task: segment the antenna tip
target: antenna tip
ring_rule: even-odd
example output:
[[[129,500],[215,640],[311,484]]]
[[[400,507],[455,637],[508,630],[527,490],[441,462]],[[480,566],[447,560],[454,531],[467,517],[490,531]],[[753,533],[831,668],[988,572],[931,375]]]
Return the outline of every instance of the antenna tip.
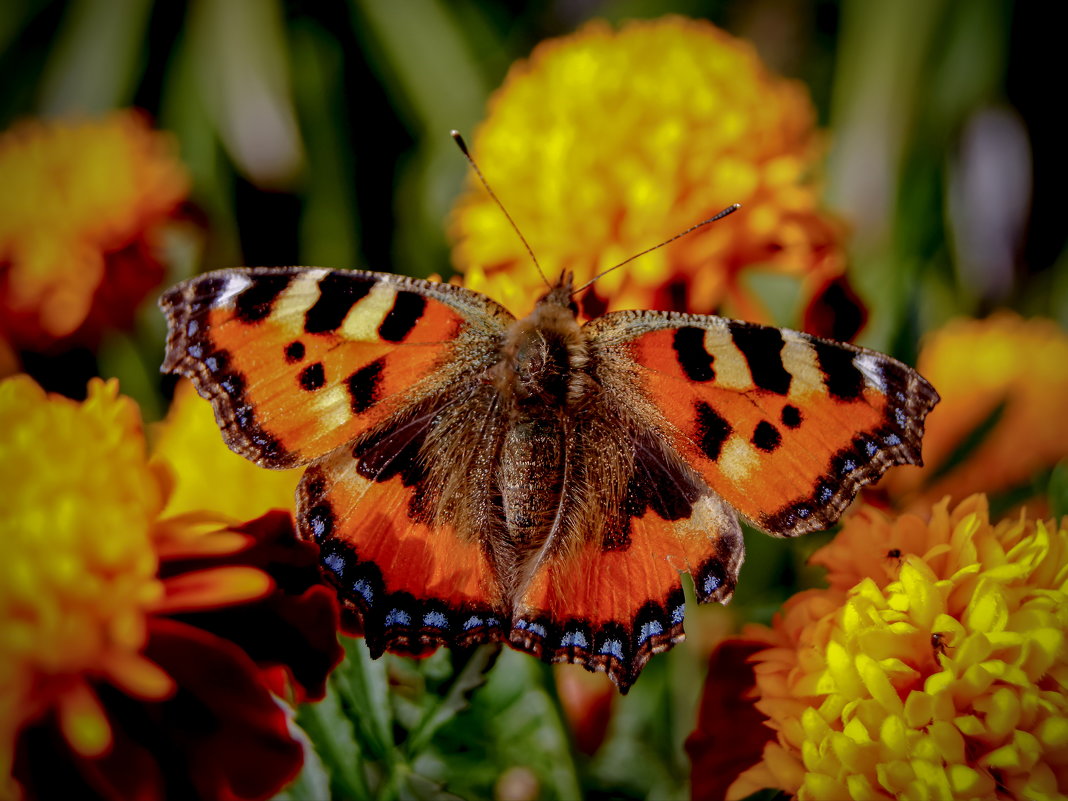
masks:
[[[469,156],[469,152],[465,141],[459,131],[454,129],[450,131],[450,136],[453,138],[457,145],[465,156]]]

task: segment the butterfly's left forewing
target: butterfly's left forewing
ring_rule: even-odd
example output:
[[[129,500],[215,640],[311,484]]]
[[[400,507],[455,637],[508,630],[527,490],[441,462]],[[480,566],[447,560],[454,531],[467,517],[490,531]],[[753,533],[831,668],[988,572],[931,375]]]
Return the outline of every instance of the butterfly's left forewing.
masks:
[[[709,316],[634,311],[611,313],[586,326],[603,357],[629,370],[635,391],[652,405],[658,420],[651,421],[717,494],[761,528],[775,535],[792,536],[821,529],[834,523],[862,486],[878,479],[892,465],[921,463],[920,445],[925,417],[939,399],[932,386],[908,366],[878,352],[801,333]]]
[[[159,301],[170,325],[163,371],[180,373],[192,379],[200,394],[211,401],[229,447],[265,467],[284,468],[307,463],[352,440],[414,398],[450,381],[456,372],[479,370],[478,362],[495,360],[496,341],[512,316],[490,300],[457,287],[382,273],[296,268],[227,269],[198,276],[171,288]]]

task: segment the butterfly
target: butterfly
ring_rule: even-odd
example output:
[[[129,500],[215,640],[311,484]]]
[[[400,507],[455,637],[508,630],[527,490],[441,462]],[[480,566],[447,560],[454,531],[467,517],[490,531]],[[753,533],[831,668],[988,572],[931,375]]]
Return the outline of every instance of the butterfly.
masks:
[[[297,491],[296,516],[300,536],[319,545],[322,573],[338,592],[350,631],[364,636],[370,651],[426,655],[441,646],[461,647],[496,640],[551,662],[574,662],[605,673],[626,693],[651,656],[683,639],[684,598],[680,572],[691,573],[698,602],[729,601],[744,557],[739,513],[772,535],[790,537],[825,528],[837,519],[859,490],[897,463],[919,464],[924,419],[939,398],[929,383],[900,361],[867,349],[782,329],[717,317],[654,311],[615,311],[581,324],[569,274],[554,283],[522,320],[482,294],[458,286],[384,273],[304,268],[247,268],[214,271],[177,284],[160,299],[170,327],[163,371],[186,375],[212,404],[226,441],[234,451],[267,468],[307,467]]]

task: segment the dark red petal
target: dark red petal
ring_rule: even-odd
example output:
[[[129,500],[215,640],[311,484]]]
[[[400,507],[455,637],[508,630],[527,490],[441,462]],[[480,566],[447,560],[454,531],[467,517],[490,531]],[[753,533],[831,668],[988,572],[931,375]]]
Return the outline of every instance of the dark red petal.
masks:
[[[692,763],[691,789],[693,801],[711,801],[724,798],[727,789],[742,772],[760,761],[765,744],[775,735],[764,723],[766,719],[755,707],[750,692],[755,685],[753,669],[747,658],[766,647],[761,644],[738,640],[726,640],[714,650],[711,657],[696,729],[685,743]]]
[[[806,332],[823,337],[843,341],[851,341],[863,328],[867,321],[868,313],[865,305],[852,288],[845,276],[839,276],[826,282],[814,295],[804,310],[803,327]]]
[[[139,754],[135,754],[125,770],[114,776],[99,769],[111,756],[98,760],[87,760],[74,753],[60,731],[57,715],[53,711],[21,729],[16,742],[12,774],[21,787],[24,801],[75,798],[87,801],[122,801],[126,799],[149,799],[162,797],[155,791],[159,772],[149,763],[147,772]],[[117,741],[111,753],[115,753],[122,748]]]
[[[209,633],[170,619],[158,618],[150,622],[150,639],[145,655],[163,667],[175,680],[179,688],[177,694],[166,702],[149,705],[158,724],[159,749],[153,749],[167,774],[168,784],[180,778],[173,773],[182,773],[194,786],[197,798],[263,799],[272,796],[296,775],[303,763],[302,747],[289,733],[287,715],[269,691],[252,661],[236,646]]]
[[[176,619],[213,633],[238,645],[263,669],[284,667],[293,678],[296,700],[323,698],[327,675],[343,658],[344,652],[338,641],[339,612],[335,592],[321,583],[318,549],[314,544],[298,540],[290,516],[282,511],[273,511],[236,529],[253,537],[255,544],[238,553],[222,557],[168,563],[160,572],[166,575],[224,565],[247,565],[262,569],[275,580],[276,590],[260,601],[199,612],[176,615]]]
[[[114,747],[100,759],[85,759],[72,751],[60,732],[54,713],[23,729],[16,744],[14,773],[28,799],[100,799],[111,801],[212,801],[216,799],[255,801],[273,796],[297,774],[304,760],[301,746],[289,733],[287,716],[267,687],[254,663],[235,645],[172,619],[158,618],[150,622],[150,638],[145,654],[175,678],[178,688],[174,697],[162,702],[141,702],[108,685],[94,685],[111,722]]]

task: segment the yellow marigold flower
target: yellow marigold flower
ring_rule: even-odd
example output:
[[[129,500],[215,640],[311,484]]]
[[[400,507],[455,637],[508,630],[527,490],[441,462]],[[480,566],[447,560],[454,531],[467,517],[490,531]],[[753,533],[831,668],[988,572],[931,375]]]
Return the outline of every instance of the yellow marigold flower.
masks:
[[[831,589],[802,592],[789,601],[770,627],[750,627],[742,637],[768,646],[753,656],[757,708],[767,716],[776,738],[765,746],[762,761],[740,776],[727,795],[737,799],[760,787],[777,787],[801,799],[1064,799],[1068,778],[1068,519],[1059,524],[1018,517],[991,524],[984,496],[973,496],[951,509],[947,498],[933,508],[929,522],[911,514],[892,519],[870,509],[849,519],[835,541],[812,559],[831,568]]]
[[[230,530],[219,515],[203,511],[163,517],[168,485],[164,472],[149,465],[139,412],[133,401],[119,394],[117,382],[91,381],[85,403],[47,394],[29,378],[20,374],[0,382],[0,484],[5,489],[0,524],[0,795],[18,797],[11,776],[33,797],[84,797],[91,785],[103,798],[164,798],[174,771],[186,774],[194,763],[204,768],[203,775],[183,778],[183,787],[197,785],[196,797],[267,798],[300,768],[301,749],[288,732],[286,716],[270,695],[275,681],[239,647],[214,633],[213,615],[242,607],[252,630],[292,636],[291,627],[320,628],[316,646],[288,660],[256,642],[255,649],[275,669],[294,665],[312,694],[339,655],[335,634],[337,612],[329,592],[319,585],[315,560],[295,538],[290,517],[282,515]],[[180,729],[183,718],[167,705],[198,704],[201,728],[228,702],[240,716],[219,729],[230,744],[224,747],[205,731],[198,732],[204,752],[180,731],[146,732],[149,720]],[[289,551],[300,552],[289,571],[315,578],[287,588],[285,602],[268,565],[281,564]],[[225,752],[230,749],[277,760],[267,771],[260,764],[250,776],[245,755]],[[169,753],[165,762],[152,765],[153,742]],[[123,725],[133,715],[140,727],[136,742]],[[212,683],[225,676],[227,698],[219,699]],[[138,702],[149,709],[139,717],[131,711]],[[63,734],[59,741],[47,733],[54,727]],[[111,710],[118,693],[126,698]]]
[[[1036,474],[1068,456],[1068,417],[1064,413],[1064,398],[1068,396],[1068,334],[1050,319],[1024,319],[1011,311],[1001,311],[984,320],[957,320],[931,334],[925,342],[916,368],[938,388],[943,400],[928,418],[923,448],[925,467],[891,471],[883,487],[899,499],[931,502],[947,494],[958,500],[974,492],[994,492],[1012,489],[1030,482]],[[1001,408],[992,427],[965,459],[947,469],[945,461]]]
[[[629,23],[617,32],[597,21],[574,34],[540,44],[527,61],[516,64],[491,102],[488,116],[474,138],[474,150],[492,185],[529,241],[551,280],[563,270],[573,271],[577,284],[738,201],[744,207],[738,214],[643,257],[600,280],[595,289],[611,308],[678,308],[707,314],[726,303],[731,313],[760,321],[769,317],[740,279],[745,268],[753,264],[798,278],[806,300],[843,272],[840,224],[819,209],[818,191],[809,179],[821,150],[812,103],[803,85],[774,76],[761,63],[753,47],[704,22],[672,17]],[[528,311],[543,285],[514,231],[481,187],[473,182],[455,210],[453,259],[467,286],[495,297],[518,314]],[[498,282],[503,274],[518,279],[518,290],[510,292]]]
[[[28,378],[18,376],[0,383],[0,413],[4,422],[0,443],[0,468],[6,499],[0,510],[0,619],[4,624],[0,644],[0,704],[0,753],[10,755],[16,727],[46,706],[58,704],[65,735],[80,752],[97,755],[107,747],[110,733],[96,698],[78,676],[96,669],[136,695],[161,697],[172,689],[168,676],[138,655],[145,638],[145,611],[164,599],[163,587],[157,576],[157,559],[152,540],[154,520],[164,500],[157,479],[145,467],[139,415],[132,401],[118,396],[117,384],[94,382],[84,405],[55,398],[46,403],[44,392]]]
[[[0,136],[0,174],[5,178],[0,200],[0,334],[22,347],[42,349],[60,340],[92,341],[105,328],[128,325],[140,300],[163,279],[163,268],[156,255],[160,224],[172,217],[188,191],[188,177],[175,156],[171,138],[151,130],[143,114],[123,110],[98,121],[75,123],[25,121]]]
[[[171,472],[173,485],[165,512],[171,516],[201,509],[210,509],[237,522],[252,520],[272,509],[293,510],[296,485],[303,470],[271,471],[258,467],[229,449],[223,442],[210,405],[199,397],[190,382],[184,380],[179,383],[167,418],[154,429],[153,456]]]

